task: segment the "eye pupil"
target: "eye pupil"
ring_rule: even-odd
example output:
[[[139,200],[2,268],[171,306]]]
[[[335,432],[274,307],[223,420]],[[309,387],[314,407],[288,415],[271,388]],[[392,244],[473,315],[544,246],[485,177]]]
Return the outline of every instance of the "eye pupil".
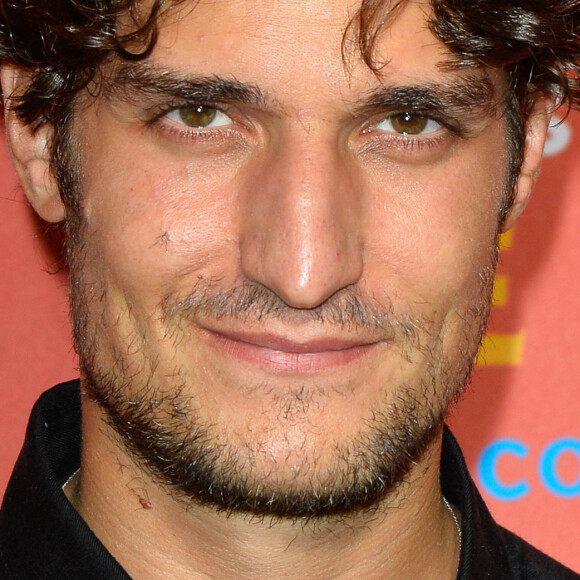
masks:
[[[183,107],[179,108],[179,114],[181,121],[189,127],[200,128],[206,127],[215,119],[217,112],[215,108],[206,107],[202,105],[197,106]]]
[[[395,130],[400,133],[414,135],[419,134],[424,130],[428,122],[428,117],[418,116],[409,112],[405,112],[392,116],[391,121],[392,125]]]

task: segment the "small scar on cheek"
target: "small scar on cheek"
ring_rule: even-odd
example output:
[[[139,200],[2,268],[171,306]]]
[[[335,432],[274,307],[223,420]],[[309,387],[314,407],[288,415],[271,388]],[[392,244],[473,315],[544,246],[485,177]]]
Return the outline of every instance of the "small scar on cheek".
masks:
[[[171,242],[170,237],[168,232],[163,232],[156,240],[155,244],[153,245],[158,245],[164,248],[166,254],[168,251],[168,247],[170,243]]]

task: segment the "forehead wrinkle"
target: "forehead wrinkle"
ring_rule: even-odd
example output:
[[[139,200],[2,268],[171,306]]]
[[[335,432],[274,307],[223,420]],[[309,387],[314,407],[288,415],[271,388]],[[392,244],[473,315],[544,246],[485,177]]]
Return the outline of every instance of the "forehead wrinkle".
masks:
[[[108,98],[113,97],[128,101],[139,99],[141,100],[158,97],[170,97],[195,100],[206,100],[214,102],[238,102],[250,104],[256,106],[264,106],[267,99],[265,95],[257,85],[237,81],[234,77],[226,78],[215,75],[198,75],[169,68],[149,62],[138,62],[136,63],[126,63],[116,66],[104,82],[103,91],[104,96]]]

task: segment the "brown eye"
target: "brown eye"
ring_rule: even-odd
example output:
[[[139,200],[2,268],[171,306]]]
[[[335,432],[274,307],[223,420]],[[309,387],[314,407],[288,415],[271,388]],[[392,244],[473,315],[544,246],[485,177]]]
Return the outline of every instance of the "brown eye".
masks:
[[[390,118],[393,129],[397,132],[412,135],[417,135],[423,132],[427,126],[429,121],[427,117],[418,116],[408,112],[405,112],[400,114],[395,115]]]
[[[180,118],[183,123],[190,127],[203,128],[210,124],[215,118],[217,113],[217,109],[205,107],[201,105],[200,106],[190,107],[182,107],[178,109]]]
[[[394,114],[385,118],[378,123],[369,128],[370,131],[379,130],[388,133],[406,136],[426,136],[436,133],[442,129],[442,125],[429,117],[408,112]]]
[[[196,104],[183,106],[175,109],[166,114],[166,118],[177,123],[193,129],[213,128],[232,124],[232,119],[227,115],[217,108]]]

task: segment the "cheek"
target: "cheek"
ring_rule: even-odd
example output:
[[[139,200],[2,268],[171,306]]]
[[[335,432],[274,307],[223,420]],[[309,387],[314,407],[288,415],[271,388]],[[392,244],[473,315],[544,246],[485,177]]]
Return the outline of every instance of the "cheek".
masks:
[[[365,227],[374,234],[368,247],[382,279],[387,293],[404,308],[414,304],[430,304],[445,314],[448,310],[468,304],[482,292],[481,276],[494,262],[499,212],[505,192],[507,177],[507,164],[504,150],[493,145],[491,137],[481,146],[465,146],[460,154],[453,156],[451,161],[424,167],[405,168],[400,166],[382,175],[382,186],[380,190],[374,184],[374,206],[379,209],[373,213]],[[495,137],[498,143],[502,143],[501,133]]]
[[[101,270],[100,276],[129,296],[138,294],[139,300],[146,299],[157,300],[167,292],[179,291],[180,279],[186,292],[199,276],[219,276],[221,270],[231,272],[236,226],[233,182],[235,171],[232,167],[219,173],[219,181],[205,168],[161,158],[144,150],[139,157],[123,158],[122,152],[109,149],[107,155],[97,155],[92,158],[90,171],[85,171],[84,188],[84,208],[87,227],[86,232],[87,248],[93,263]],[[139,160],[156,160],[154,165]]]

